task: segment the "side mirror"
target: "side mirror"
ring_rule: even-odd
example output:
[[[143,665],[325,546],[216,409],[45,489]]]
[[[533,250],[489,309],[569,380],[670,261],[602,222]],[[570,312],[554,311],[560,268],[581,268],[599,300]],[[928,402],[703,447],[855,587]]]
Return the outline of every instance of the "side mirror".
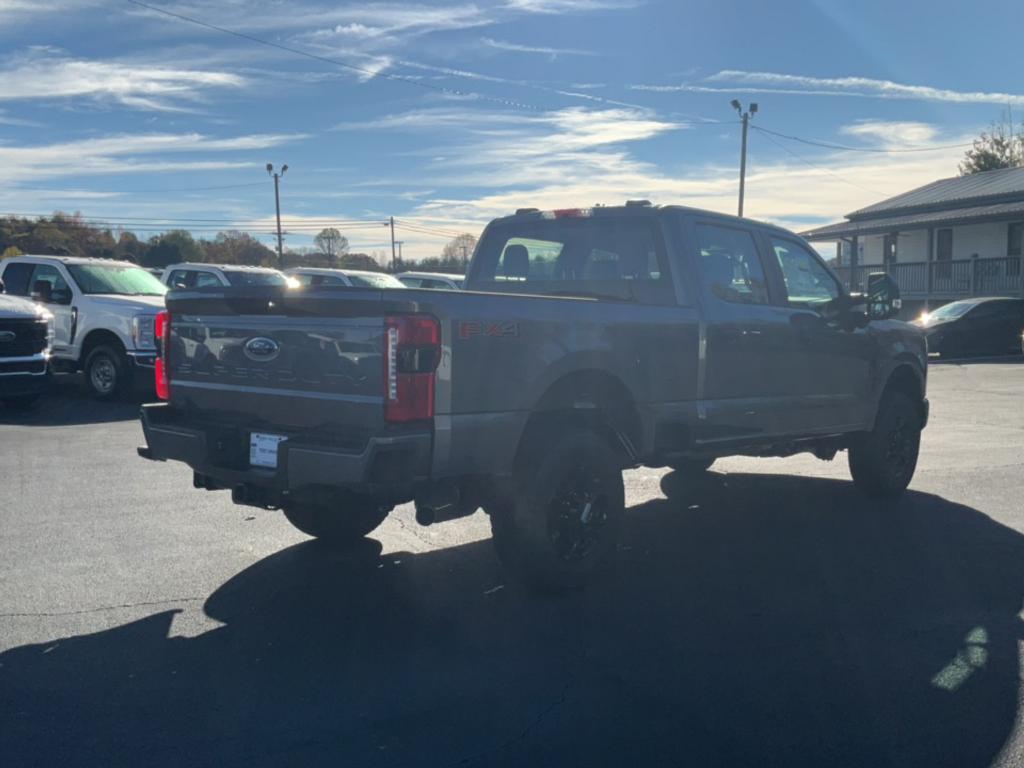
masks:
[[[49,304],[52,300],[52,285],[48,281],[38,280],[33,283],[31,294],[33,300]]]
[[[887,273],[873,273],[868,276],[868,288],[866,298],[869,318],[873,320],[879,320],[892,318],[898,315],[902,308],[902,302],[898,285]]]
[[[71,304],[73,296],[71,290],[67,288],[62,288],[51,291],[51,303],[62,305],[67,305]]]

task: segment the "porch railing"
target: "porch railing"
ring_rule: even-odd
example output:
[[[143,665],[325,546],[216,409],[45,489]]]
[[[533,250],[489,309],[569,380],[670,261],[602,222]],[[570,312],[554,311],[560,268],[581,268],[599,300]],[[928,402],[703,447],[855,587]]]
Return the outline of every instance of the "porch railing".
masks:
[[[868,274],[881,271],[888,272],[899,286],[903,297],[914,299],[941,298],[960,298],[985,295],[1024,295],[1024,279],[1020,257],[978,258],[924,262],[898,262],[885,265],[860,265],[852,269],[846,265],[834,269],[849,291],[866,291]]]

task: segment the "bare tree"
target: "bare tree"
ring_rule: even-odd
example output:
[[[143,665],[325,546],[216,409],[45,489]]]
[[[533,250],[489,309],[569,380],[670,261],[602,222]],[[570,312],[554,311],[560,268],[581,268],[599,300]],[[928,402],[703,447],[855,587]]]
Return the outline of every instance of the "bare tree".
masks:
[[[989,130],[974,140],[972,148],[966,151],[965,156],[959,167],[961,176],[997,169],[1018,167],[1024,165],[1024,129],[1014,132],[1012,113],[1006,112],[999,121],[992,123]]]
[[[314,237],[314,242],[320,252],[326,255],[332,265],[336,264],[339,257],[347,252],[349,246],[347,238],[336,228],[326,228]]]
[[[458,265],[460,270],[464,269],[476,246],[477,242],[477,238],[472,234],[464,233],[459,235],[445,245],[442,250],[440,260],[445,267],[451,268]]]

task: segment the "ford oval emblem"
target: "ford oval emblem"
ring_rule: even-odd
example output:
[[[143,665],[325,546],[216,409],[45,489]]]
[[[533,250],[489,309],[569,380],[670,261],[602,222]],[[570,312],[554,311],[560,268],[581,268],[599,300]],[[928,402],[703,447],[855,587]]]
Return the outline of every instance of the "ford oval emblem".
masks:
[[[264,337],[256,337],[247,341],[244,347],[244,354],[250,359],[257,362],[268,362],[274,360],[278,355],[280,351],[280,345],[275,340]]]
[[[0,343],[5,343],[12,342],[16,340],[16,335],[14,332],[6,331],[0,331]]]

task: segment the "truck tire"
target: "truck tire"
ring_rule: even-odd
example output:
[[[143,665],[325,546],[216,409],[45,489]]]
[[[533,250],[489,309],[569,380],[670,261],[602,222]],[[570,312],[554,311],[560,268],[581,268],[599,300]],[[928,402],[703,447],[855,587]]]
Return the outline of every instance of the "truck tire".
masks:
[[[921,417],[919,404],[904,392],[892,391],[883,396],[874,427],[871,431],[857,434],[848,450],[848,461],[854,484],[870,497],[894,497],[903,493],[912,479],[918,458],[921,432]]]
[[[391,507],[386,506],[368,497],[353,497],[342,504],[335,506],[329,506],[321,504],[293,504],[282,508],[284,515],[294,527],[306,534],[334,545],[347,545],[360,540],[379,526],[391,511]]]
[[[591,431],[568,431],[534,453],[534,460],[518,474],[515,494],[507,505],[498,505],[489,510],[494,541],[499,557],[515,576],[534,588],[554,590],[584,586],[609,564],[615,553],[624,507],[624,492],[621,462],[607,442]]]
[[[92,394],[99,399],[111,399],[125,392],[130,385],[131,371],[128,359],[124,352],[112,344],[100,344],[90,351],[83,366],[86,381]]]

